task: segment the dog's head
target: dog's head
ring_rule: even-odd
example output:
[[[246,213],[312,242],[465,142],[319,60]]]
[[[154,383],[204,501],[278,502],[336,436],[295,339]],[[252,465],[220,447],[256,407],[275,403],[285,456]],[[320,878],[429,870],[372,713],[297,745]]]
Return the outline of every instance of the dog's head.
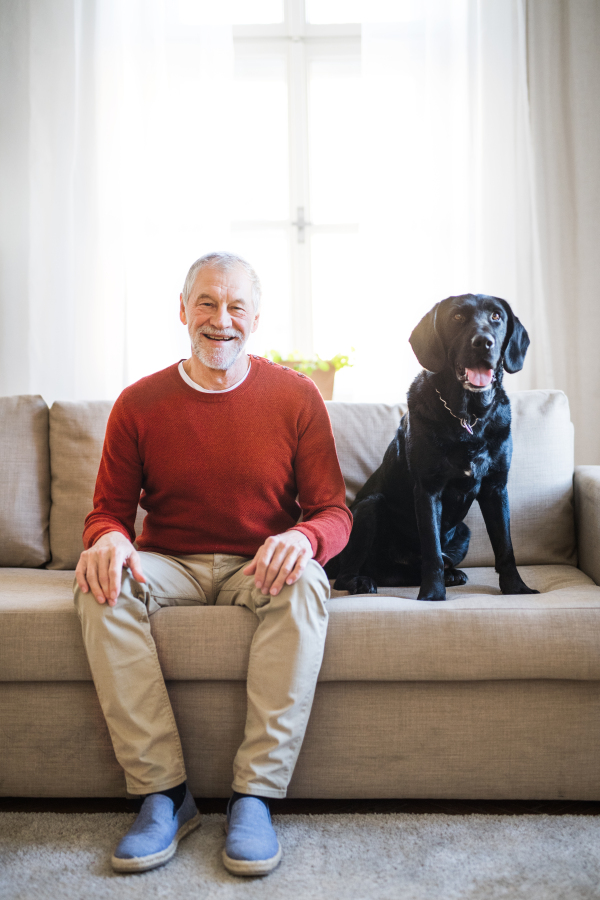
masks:
[[[413,331],[409,340],[419,362],[426,370],[436,373],[448,367],[452,369],[464,388],[476,392],[487,390],[493,383],[495,371],[501,361],[506,372],[514,373],[522,369],[529,341],[527,332],[506,301],[487,295],[467,294],[448,298],[438,303],[426,314]]]

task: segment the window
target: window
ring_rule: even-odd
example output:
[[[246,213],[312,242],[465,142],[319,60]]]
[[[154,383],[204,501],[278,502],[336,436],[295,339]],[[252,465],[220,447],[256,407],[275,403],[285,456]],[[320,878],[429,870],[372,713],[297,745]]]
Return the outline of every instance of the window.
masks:
[[[335,5],[352,9],[354,4],[304,0],[246,2],[234,28],[235,61],[234,114],[239,130],[234,177],[233,248],[253,262],[264,284],[264,312],[260,328],[253,338],[252,350],[259,353],[274,348],[284,354],[292,350],[328,357],[351,349],[351,310],[356,301],[357,284],[349,264],[358,251],[359,195],[355,188],[355,174],[359,169],[356,115],[360,73],[360,25],[341,21]],[[255,20],[249,21],[251,9]]]
[[[233,156],[204,190],[223,197],[217,211],[211,205],[211,237],[217,234],[215,223],[221,211],[228,222],[227,245],[250,259],[264,283],[262,324],[249,343],[252,352],[295,350],[325,358],[356,348],[355,365],[336,376],[336,400],[399,401],[420,367],[408,344],[410,333],[423,314],[445,296],[475,290],[516,298],[517,248],[513,215],[517,199],[527,196],[516,188],[522,167],[512,151],[513,108],[525,109],[516,91],[511,52],[501,57],[504,75],[497,77],[498,58],[475,48],[499,46],[488,7],[459,0],[426,3],[413,0],[222,0],[213,13],[233,25],[233,101],[217,78],[218,112],[231,109],[215,172],[235,129]],[[500,4],[503,35],[515,34],[513,6]],[[197,0],[174,0],[194,8],[210,6]]]

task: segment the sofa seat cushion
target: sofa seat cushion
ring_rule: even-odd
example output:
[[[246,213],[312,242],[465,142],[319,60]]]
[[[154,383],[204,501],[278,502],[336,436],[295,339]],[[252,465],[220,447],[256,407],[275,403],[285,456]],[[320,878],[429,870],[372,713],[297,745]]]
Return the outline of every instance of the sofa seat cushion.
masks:
[[[0,569],[0,681],[90,681],[91,675],[82,641],[80,624],[73,602],[74,571],[6,569]],[[166,678],[189,680],[245,680],[250,643],[256,626],[255,617],[247,610],[240,608],[198,606],[182,617],[183,608],[160,611],[152,617],[152,624]]]
[[[502,595],[498,586],[498,576],[492,568],[464,569],[470,580],[465,586],[448,589],[445,603],[426,603],[416,600],[419,588],[387,588],[379,594],[349,596],[344,592],[333,591],[329,605],[331,625],[320,680],[396,680],[401,681],[547,679],[600,680],[600,588],[579,569],[569,566],[521,566],[518,570],[527,585],[541,592],[536,595]]]
[[[504,596],[500,594],[493,569],[468,569],[469,584],[448,590],[448,599],[443,605],[416,601],[417,588],[387,589],[385,594],[350,597],[335,591],[329,603],[330,623],[320,681],[402,681],[544,679],[600,680],[600,588],[578,569],[567,566],[521,567],[525,582],[543,592],[538,595]],[[0,681],[87,681],[91,679],[72,598],[73,572],[13,569],[0,569]],[[256,625],[256,618],[242,607],[165,608],[152,617],[152,629],[167,680],[245,680],[250,644]]]

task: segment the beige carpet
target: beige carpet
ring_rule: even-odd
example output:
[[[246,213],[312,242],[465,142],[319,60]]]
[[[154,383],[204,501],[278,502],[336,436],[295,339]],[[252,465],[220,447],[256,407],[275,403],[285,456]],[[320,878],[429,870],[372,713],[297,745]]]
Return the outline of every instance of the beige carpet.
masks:
[[[292,900],[359,900],[376,897],[385,900],[497,900],[586,900],[600,897],[600,817],[533,815],[529,816],[384,814],[301,815],[274,817],[284,854],[282,864],[268,878],[244,880],[226,874],[219,859],[224,840],[222,815],[204,815],[201,828],[182,842],[177,855],[166,867],[142,875],[116,876],[107,862],[113,847],[134,817],[127,814],[0,813],[0,899],[5,900],[162,900],[233,900],[285,898]]]

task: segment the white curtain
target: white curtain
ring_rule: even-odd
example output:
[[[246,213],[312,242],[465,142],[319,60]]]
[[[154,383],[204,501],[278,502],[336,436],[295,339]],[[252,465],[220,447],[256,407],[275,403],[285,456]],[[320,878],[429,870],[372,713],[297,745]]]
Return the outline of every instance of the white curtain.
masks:
[[[529,81],[537,175],[541,246],[547,308],[551,323],[551,350],[555,368],[555,385],[568,394],[575,430],[576,463],[600,465],[600,355],[598,348],[600,325],[600,4],[597,0],[527,0]]]
[[[356,134],[363,160],[351,189],[363,191],[359,250],[347,264],[363,287],[355,304],[342,297],[337,315],[355,321],[356,367],[338,375],[341,393],[353,399],[398,401],[419,368],[407,344],[409,332],[428,307],[449,294],[476,290],[507,298],[530,332],[532,342],[523,373],[505,378],[509,389],[559,387],[569,395],[576,433],[576,459],[583,463],[600,463],[600,356],[597,345],[600,322],[600,166],[600,3],[592,0],[356,0],[363,9],[361,127]],[[177,316],[177,299],[188,264],[203,251],[232,245],[229,234],[232,151],[239,152],[228,101],[233,75],[232,28],[206,22],[206,14],[223,15],[223,5],[201,0],[2,0],[0,10],[0,394],[41,393],[47,400],[113,398],[127,383],[188,353],[187,335]]]
[[[33,0],[3,4],[0,55],[1,101],[0,185],[4,199],[0,216],[0,237],[3,247],[0,280],[0,394],[41,393],[46,400],[112,398],[130,382],[189,353],[189,341],[177,313],[179,292],[189,263],[204,251],[228,245],[230,213],[227,189],[231,147],[228,93],[233,77],[233,46],[230,26],[204,24],[192,5],[169,0]]]
[[[357,399],[370,399],[375,392],[390,403],[401,398],[419,368],[407,342],[411,329],[434,303],[450,295],[472,292],[496,295],[508,300],[531,334],[532,345],[522,374],[506,378],[508,389],[554,386],[540,262],[527,82],[526,39],[523,0],[420,0],[386,5],[396,13],[393,22],[364,21],[362,30],[363,140],[365,191],[361,224],[364,267],[363,294],[368,312],[360,345],[354,392]],[[373,19],[376,6],[367,5],[365,19]]]

